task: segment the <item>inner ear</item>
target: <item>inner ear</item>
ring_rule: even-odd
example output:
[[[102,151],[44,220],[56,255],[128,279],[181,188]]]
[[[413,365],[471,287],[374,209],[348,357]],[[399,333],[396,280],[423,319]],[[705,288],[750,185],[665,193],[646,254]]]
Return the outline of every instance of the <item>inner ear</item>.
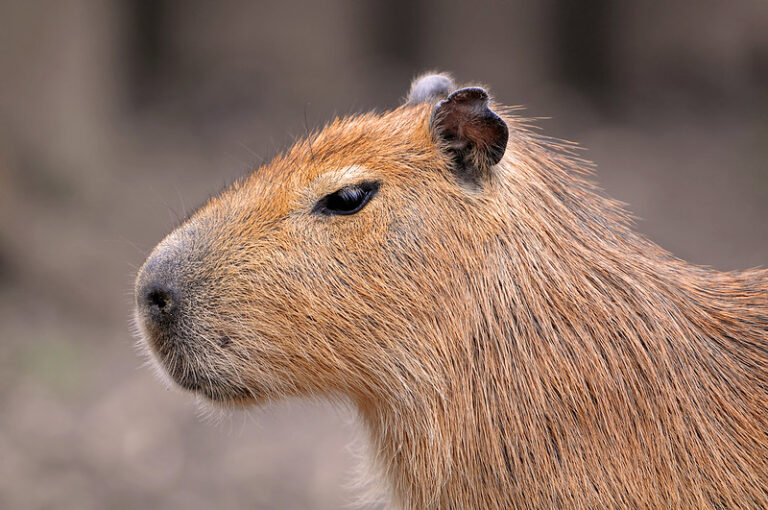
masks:
[[[437,142],[452,156],[454,172],[465,180],[477,182],[489,174],[490,168],[501,160],[505,152],[508,139],[508,127],[498,114],[489,108],[489,96],[483,88],[471,87],[456,91],[435,106],[430,121],[430,129]]]

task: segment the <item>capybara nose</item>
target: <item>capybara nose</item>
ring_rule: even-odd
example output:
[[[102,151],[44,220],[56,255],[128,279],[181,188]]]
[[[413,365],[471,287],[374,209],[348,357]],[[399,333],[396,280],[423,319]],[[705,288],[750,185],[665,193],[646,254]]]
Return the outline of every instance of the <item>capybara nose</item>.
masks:
[[[178,293],[167,284],[157,283],[150,283],[142,289],[139,299],[144,308],[148,321],[154,325],[165,329],[170,328],[178,315],[179,305],[179,298]]]

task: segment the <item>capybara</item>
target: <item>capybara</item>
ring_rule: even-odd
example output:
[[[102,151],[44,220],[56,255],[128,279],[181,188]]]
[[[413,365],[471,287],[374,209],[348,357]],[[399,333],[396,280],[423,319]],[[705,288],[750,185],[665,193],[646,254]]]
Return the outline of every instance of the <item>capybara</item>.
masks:
[[[370,436],[372,456],[396,509],[606,508],[768,508],[768,269],[725,273],[684,263],[633,231],[624,209],[598,192],[569,146],[536,134],[511,109],[495,104],[482,87],[458,88],[447,74],[417,78],[403,105],[390,111],[337,119],[211,199],[156,246],[139,273],[135,287],[137,319],[142,339],[161,370],[179,386],[224,406],[246,406],[294,396],[324,397],[353,405]]]

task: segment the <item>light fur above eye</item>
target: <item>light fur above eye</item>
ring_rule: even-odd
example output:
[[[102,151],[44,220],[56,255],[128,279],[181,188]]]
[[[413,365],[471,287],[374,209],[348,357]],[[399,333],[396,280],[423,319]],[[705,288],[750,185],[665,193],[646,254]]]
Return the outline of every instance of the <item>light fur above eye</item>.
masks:
[[[325,196],[316,203],[313,209],[313,213],[325,215],[349,215],[354,214],[362,210],[365,206],[376,194],[380,187],[379,181],[364,181],[359,183],[341,188],[336,191]]]

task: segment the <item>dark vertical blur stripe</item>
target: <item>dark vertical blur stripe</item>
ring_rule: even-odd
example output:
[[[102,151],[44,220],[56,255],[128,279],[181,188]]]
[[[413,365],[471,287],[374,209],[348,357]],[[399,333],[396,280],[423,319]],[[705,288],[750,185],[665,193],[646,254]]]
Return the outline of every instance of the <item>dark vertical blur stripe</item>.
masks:
[[[3,237],[0,237],[0,289],[5,285],[10,283],[11,276],[10,263],[10,257],[6,251],[6,247],[3,241]]]
[[[369,62],[374,73],[382,73],[377,81],[383,85],[380,90],[374,90],[372,97],[376,97],[393,99],[391,85],[393,83],[408,84],[415,74],[424,70],[424,49],[423,40],[425,4],[424,0],[374,0],[361,3],[360,8],[362,9],[361,38],[366,44]]]
[[[758,85],[758,90],[762,90],[762,103],[764,108],[768,108],[768,46],[758,46],[751,51],[750,58],[750,66],[751,74],[750,78]]]
[[[387,60],[404,62],[410,64],[418,64],[421,50],[420,43],[420,32],[423,4],[422,0],[377,0],[367,2],[369,23],[365,25],[367,28],[372,46],[376,53]]]
[[[615,7],[611,0],[555,0],[553,4],[554,63],[556,76],[563,80],[564,84],[589,99],[595,106],[603,109],[609,108],[613,99],[615,82],[614,78],[615,66],[614,62],[612,28],[616,22],[615,17]]]
[[[142,106],[149,102],[153,99],[164,69],[167,65],[168,49],[168,41],[166,35],[169,29],[168,22],[168,0],[127,0],[126,10],[129,14],[128,28],[125,35],[130,39],[127,44],[131,66],[131,95],[135,106]]]

